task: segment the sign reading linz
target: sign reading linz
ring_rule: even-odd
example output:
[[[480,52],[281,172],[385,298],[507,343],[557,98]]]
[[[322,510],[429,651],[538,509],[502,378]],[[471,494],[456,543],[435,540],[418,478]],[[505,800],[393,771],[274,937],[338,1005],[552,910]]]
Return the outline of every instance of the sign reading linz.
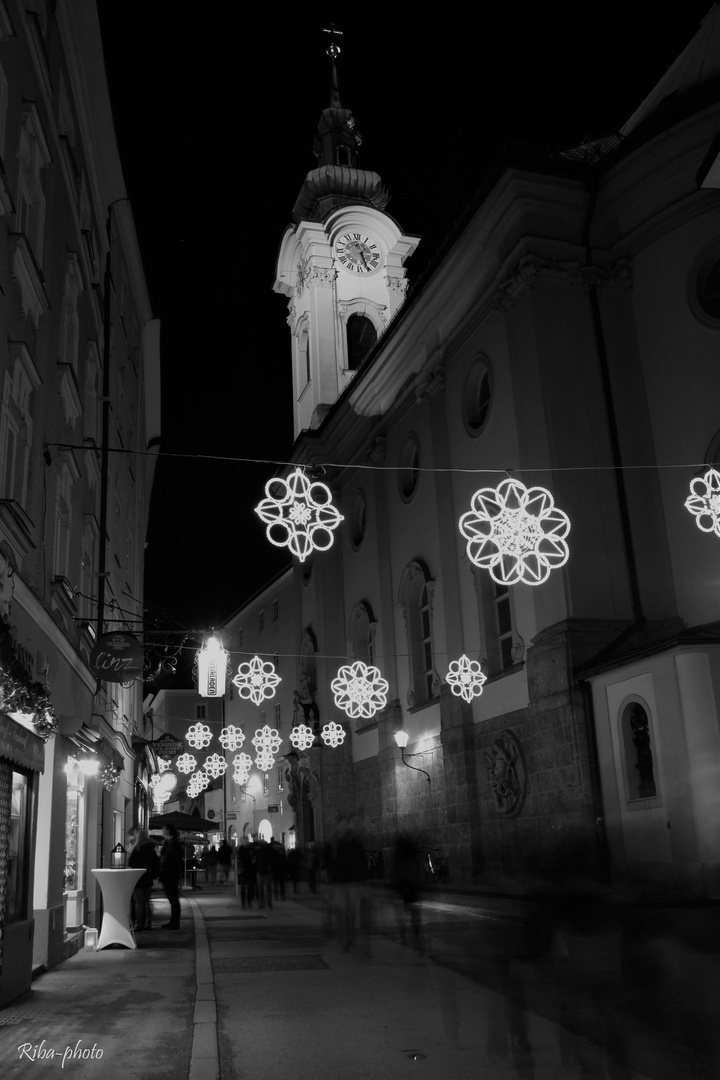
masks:
[[[114,632],[101,636],[97,641],[90,656],[90,668],[101,681],[124,683],[142,676],[144,667],[144,659],[142,645],[134,635],[124,632]]]

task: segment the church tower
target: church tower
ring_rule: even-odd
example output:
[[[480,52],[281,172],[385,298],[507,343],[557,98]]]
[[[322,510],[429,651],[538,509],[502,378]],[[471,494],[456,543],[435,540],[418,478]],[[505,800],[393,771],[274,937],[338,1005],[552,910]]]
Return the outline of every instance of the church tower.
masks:
[[[390,197],[377,173],[358,168],[358,154],[362,139],[351,111],[341,104],[336,63],[340,50],[335,40],[340,32],[331,28],[330,56],[332,73],[330,105],[321,114],[313,146],[318,165],[307,174],[293,209],[294,224],[287,227],[280,246],[274,290],[288,296],[293,359],[294,435],[318,426],[403,302],[407,284],[404,262],[417,246],[420,238],[403,235],[395,221],[384,211]]]

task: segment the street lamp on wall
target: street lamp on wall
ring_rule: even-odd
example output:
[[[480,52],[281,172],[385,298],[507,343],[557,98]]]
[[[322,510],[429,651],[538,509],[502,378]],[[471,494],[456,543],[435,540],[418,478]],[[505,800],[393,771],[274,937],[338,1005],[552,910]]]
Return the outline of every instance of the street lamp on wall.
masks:
[[[401,755],[403,763],[405,766],[421,773],[426,776],[428,783],[432,782],[430,776],[424,769],[419,769],[411,765],[406,761],[405,752],[404,752],[409,740],[408,733],[401,729],[395,732],[395,740],[398,746],[401,750]],[[420,756],[418,755],[408,755],[411,756]]]

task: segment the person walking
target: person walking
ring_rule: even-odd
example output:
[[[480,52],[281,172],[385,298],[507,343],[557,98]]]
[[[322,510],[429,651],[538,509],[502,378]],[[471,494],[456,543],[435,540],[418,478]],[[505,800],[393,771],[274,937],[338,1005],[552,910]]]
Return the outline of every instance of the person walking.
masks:
[[[355,944],[367,872],[367,858],[364,845],[354,821],[351,825],[345,820],[340,820],[338,827],[338,832],[333,857],[332,871],[339,923],[339,937],[344,952]],[[364,929],[361,923],[360,930]]]
[[[286,900],[285,881],[287,870],[287,858],[284,846],[277,839],[271,838],[270,845],[272,853],[271,864],[271,870],[273,882],[272,886],[274,899]]]
[[[252,901],[255,889],[255,877],[254,852],[246,837],[242,841],[237,850],[238,882],[240,889],[241,905],[243,909],[252,907]]]
[[[163,925],[163,929],[179,930],[181,911],[179,896],[179,883],[183,868],[183,854],[177,830],[173,825],[166,823],[162,827],[162,832],[165,839],[161,848],[159,877],[170,905],[170,921]]]
[[[257,880],[257,890],[260,909],[266,907],[272,908],[272,867],[273,853],[271,845],[266,840],[262,839],[257,846],[255,854],[255,865]]]
[[[226,838],[223,838],[217,852],[217,857],[219,873],[223,875],[224,881],[227,882],[230,873],[233,851]]]
[[[144,874],[137,882],[133,891],[133,902],[134,908],[133,927],[135,931],[152,931],[152,918],[151,895],[152,886],[160,871],[160,862],[154,842],[150,840],[146,830],[135,827],[130,830],[130,837],[134,842],[128,858],[128,867],[135,869],[144,869]]]

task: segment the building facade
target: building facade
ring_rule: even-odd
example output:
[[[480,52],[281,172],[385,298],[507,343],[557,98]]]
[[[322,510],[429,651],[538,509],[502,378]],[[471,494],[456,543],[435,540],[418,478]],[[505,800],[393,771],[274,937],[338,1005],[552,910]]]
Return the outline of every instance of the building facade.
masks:
[[[340,817],[356,816],[369,847],[389,849],[400,828],[445,853],[454,880],[518,877],[569,859],[613,881],[656,891],[716,895],[720,886],[720,750],[717,535],[685,507],[692,483],[718,461],[720,198],[717,189],[720,53],[720,12],[715,5],[688,47],[620,132],[561,151],[511,146],[490,172],[454,238],[419,286],[405,294],[404,261],[417,244],[389,217],[380,178],[358,167],[354,117],[340,102],[336,80],[314,142],[319,165],[306,176],[278,255],[276,290],[288,298],[295,419],[294,467],[323,471],[343,520],[326,549],[294,563],[291,641],[297,687],[308,688],[316,716],[343,724],[347,738],[333,749],[321,739],[300,755],[284,744],[295,801],[302,790],[313,811],[298,827],[306,839],[329,839]],[[387,704],[372,716],[350,721],[330,689],[340,664],[357,660],[377,668],[388,684]],[[465,700],[446,679],[462,656],[481,667],[483,692]],[[530,536],[517,530],[523,493],[531,494]],[[399,730],[409,737],[403,758],[393,737]],[[248,623],[250,606],[234,615],[234,626]]]
[[[51,967],[80,946],[84,925],[97,925],[101,896],[90,869],[109,865],[110,848],[123,841],[135,811],[137,759],[131,740],[144,734],[141,681],[105,682],[92,666],[99,635],[133,628],[142,618],[144,548],[154,460],[160,433],[159,324],[152,317],[138,244],[115,141],[95,4],[7,0],[0,4],[0,333],[0,612],[2,619],[0,774],[0,1005],[28,989],[33,970]]]

